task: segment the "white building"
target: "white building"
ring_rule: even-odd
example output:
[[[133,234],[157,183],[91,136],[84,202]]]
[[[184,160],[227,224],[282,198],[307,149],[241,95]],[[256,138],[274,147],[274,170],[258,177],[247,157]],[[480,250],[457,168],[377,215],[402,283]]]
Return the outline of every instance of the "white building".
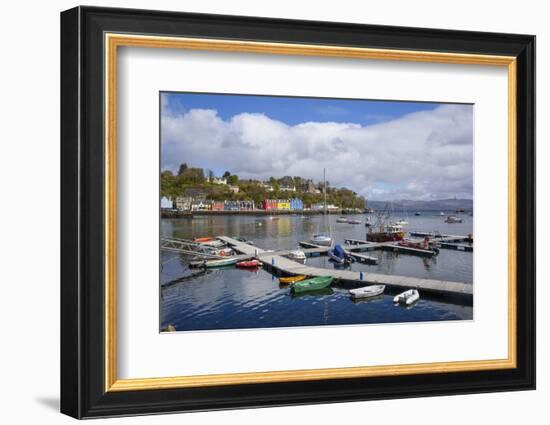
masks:
[[[227,180],[228,179],[224,178],[213,177],[211,181],[211,183],[216,184],[222,185],[226,185],[227,184]]]
[[[164,197],[162,197],[160,202],[161,208],[162,209],[173,209],[173,202],[170,198]]]

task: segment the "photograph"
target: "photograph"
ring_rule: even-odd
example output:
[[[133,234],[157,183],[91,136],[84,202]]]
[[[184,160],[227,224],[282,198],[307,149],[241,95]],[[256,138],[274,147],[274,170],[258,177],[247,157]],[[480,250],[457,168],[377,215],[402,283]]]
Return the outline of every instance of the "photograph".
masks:
[[[473,320],[473,116],[474,104],[204,93],[160,92],[160,332],[467,320]]]

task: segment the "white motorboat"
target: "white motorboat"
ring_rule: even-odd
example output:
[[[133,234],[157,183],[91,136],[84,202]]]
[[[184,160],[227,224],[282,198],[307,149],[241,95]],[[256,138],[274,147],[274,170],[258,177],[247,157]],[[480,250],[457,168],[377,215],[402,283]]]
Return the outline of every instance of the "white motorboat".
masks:
[[[351,297],[355,299],[362,298],[369,298],[377,296],[383,294],[385,289],[385,285],[371,285],[369,286],[363,287],[349,290]]]
[[[298,262],[305,263],[306,259],[306,256],[304,252],[300,250],[292,250],[294,251],[290,251],[287,256],[288,258]]]
[[[454,215],[450,215],[446,218],[445,222],[448,223],[461,223],[463,222],[462,218],[460,218]]]
[[[329,236],[323,233],[323,234],[315,234],[311,240],[312,243],[317,245],[330,246],[332,243],[332,238]]]
[[[444,212],[440,212],[439,215],[441,216],[445,216]]]
[[[361,224],[361,221],[360,220],[352,219],[353,220],[348,220],[348,223],[351,224]]]
[[[348,219],[344,217],[340,217],[336,219],[336,222],[339,223],[348,223]]]
[[[410,289],[394,297],[393,302],[396,303],[400,303],[404,304],[408,306],[413,304],[414,303],[419,300],[420,296],[418,290],[414,289]]]
[[[407,220],[403,219],[400,219],[395,222],[396,225],[401,226],[401,227],[409,224]]]

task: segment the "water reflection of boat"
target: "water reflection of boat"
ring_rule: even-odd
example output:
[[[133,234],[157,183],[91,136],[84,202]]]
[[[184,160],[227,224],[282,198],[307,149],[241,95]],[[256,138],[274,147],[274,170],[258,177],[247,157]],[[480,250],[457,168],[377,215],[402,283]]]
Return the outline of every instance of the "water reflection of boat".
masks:
[[[333,288],[328,287],[323,289],[309,291],[300,293],[296,293],[292,291],[291,292],[290,294],[292,299],[296,299],[298,298],[311,296],[312,297],[328,296],[333,294],[334,292]]]
[[[161,286],[164,288],[192,279],[198,276],[206,274],[208,272],[206,269],[202,268],[203,269],[197,270],[198,269],[192,270],[191,269],[189,274],[163,283]]]
[[[353,303],[354,304],[366,304],[374,302],[383,300],[385,295],[381,294],[379,295],[367,298],[355,298],[351,297],[350,299]]]

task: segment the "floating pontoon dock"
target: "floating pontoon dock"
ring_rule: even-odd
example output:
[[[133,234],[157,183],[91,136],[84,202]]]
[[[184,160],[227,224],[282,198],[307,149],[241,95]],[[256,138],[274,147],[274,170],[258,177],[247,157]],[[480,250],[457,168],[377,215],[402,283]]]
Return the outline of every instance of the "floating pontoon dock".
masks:
[[[436,280],[362,272],[358,272],[346,270],[328,269],[308,266],[289,259],[281,255],[289,251],[267,251],[229,237],[220,236],[216,237],[230,246],[240,254],[254,256],[259,259],[267,270],[282,275],[333,276],[338,279],[340,284],[344,284],[350,287],[358,287],[370,284],[386,284],[386,292],[392,294],[416,287],[421,292],[421,296],[448,301],[450,300],[472,306],[473,298],[473,285],[467,283]]]
[[[345,243],[352,246],[351,250],[363,251],[378,250],[386,250],[408,254],[430,257],[434,256],[436,253],[435,251],[427,249],[422,249],[411,247],[398,245],[398,242],[382,242],[380,243],[354,239],[346,239]]]

